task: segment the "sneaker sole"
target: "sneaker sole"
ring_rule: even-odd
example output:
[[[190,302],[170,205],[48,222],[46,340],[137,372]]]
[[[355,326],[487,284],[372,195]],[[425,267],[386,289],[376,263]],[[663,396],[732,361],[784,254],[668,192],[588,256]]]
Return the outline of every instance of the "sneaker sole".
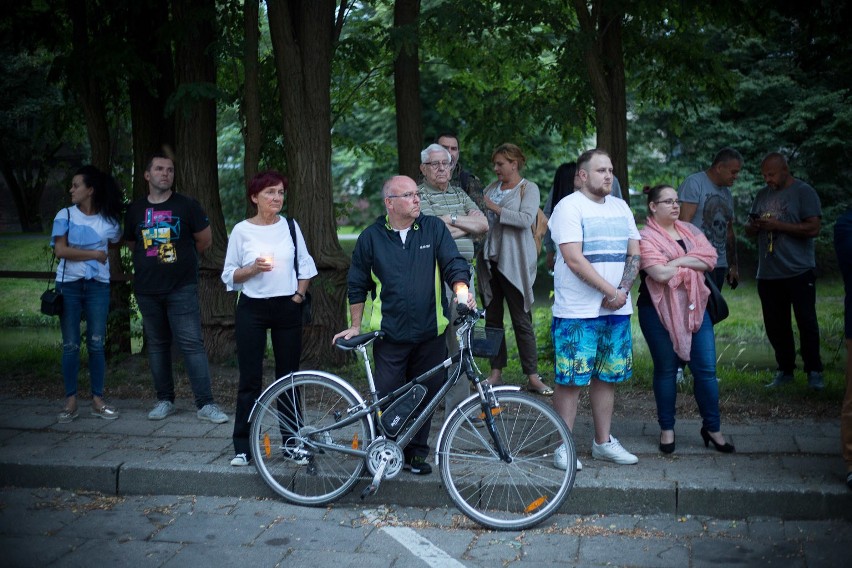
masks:
[[[197,415],[198,419],[208,421],[213,423],[220,424],[226,423],[228,422],[228,418],[222,419],[214,419],[209,417],[203,416],[198,416]]]

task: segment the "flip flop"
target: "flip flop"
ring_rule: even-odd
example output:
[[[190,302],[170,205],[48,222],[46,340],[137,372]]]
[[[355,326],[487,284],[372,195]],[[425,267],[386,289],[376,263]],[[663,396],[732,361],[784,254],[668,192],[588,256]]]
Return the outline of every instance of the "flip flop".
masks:
[[[539,388],[531,386],[528,382],[526,389],[527,391],[544,396],[551,396],[554,394],[554,390],[546,385]]]

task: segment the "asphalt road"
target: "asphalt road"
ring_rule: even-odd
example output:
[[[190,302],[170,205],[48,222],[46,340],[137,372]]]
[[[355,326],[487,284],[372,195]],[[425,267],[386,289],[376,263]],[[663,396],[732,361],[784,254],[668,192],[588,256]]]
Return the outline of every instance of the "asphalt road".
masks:
[[[253,566],[417,568],[427,567],[562,566],[722,567],[731,566],[835,567],[847,565],[852,544],[852,523],[840,520],[792,521],[769,517],[727,520],[705,517],[662,515],[558,515],[539,528],[525,532],[493,532],[478,528],[452,508],[426,508],[340,504],[325,508],[299,508],[274,499],[182,495],[120,496],[45,488],[6,488],[0,493],[0,545],[4,567],[125,566]]]

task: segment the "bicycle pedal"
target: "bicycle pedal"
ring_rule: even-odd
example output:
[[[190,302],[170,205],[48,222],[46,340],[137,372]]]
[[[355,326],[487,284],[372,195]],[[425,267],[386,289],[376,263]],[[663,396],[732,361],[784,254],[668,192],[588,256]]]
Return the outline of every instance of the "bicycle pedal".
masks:
[[[362,500],[369,496],[375,495],[378,490],[378,485],[371,484],[364,489],[361,494],[360,497]]]

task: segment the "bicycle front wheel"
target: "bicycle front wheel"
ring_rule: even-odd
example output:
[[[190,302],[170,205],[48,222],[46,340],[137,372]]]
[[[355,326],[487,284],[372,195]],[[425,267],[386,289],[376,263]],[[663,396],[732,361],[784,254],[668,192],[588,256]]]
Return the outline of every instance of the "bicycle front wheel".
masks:
[[[441,474],[450,497],[462,513],[483,526],[497,530],[524,530],[539,524],[559,509],[572,489],[576,473],[576,452],[571,434],[561,417],[549,406],[524,394],[513,392],[498,392],[499,407],[492,411],[500,443],[511,458],[508,463],[500,458],[494,440],[479,420],[483,414],[479,400],[468,401],[449,421],[438,451]],[[562,443],[566,447],[568,466],[565,471],[554,467],[554,455]]]
[[[273,384],[263,393],[257,403],[251,425],[251,441],[252,455],[258,473],[274,491],[289,501],[297,504],[315,506],[327,504],[342,496],[352,488],[363,471],[365,463],[363,458],[331,449],[317,447],[313,442],[336,445],[347,448],[361,449],[370,442],[371,430],[366,417],[347,426],[317,433],[317,430],[331,426],[348,415],[347,411],[357,406],[360,401],[346,387],[342,380],[307,372],[298,372]]]

